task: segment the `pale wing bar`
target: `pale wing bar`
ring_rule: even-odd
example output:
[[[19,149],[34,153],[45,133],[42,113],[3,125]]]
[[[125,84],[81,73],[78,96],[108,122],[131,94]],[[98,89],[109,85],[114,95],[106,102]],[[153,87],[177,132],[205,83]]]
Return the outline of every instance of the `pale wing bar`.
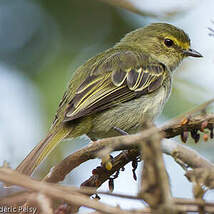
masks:
[[[160,64],[148,66],[139,66],[135,68],[131,68],[123,71],[124,70],[118,69],[117,71],[113,71],[112,74],[110,72],[106,74],[101,77],[100,75],[94,76],[90,76],[82,83],[74,97],[68,105],[64,121],[70,121],[81,117],[87,115],[107,109],[122,103],[138,97],[152,92],[160,87],[165,77],[165,70],[164,66]]]

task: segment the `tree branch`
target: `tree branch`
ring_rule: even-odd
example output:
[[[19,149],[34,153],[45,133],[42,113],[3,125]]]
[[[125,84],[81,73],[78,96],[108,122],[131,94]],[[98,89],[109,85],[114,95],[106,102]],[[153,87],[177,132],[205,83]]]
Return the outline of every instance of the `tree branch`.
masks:
[[[45,195],[51,198],[54,198],[67,201],[69,203],[79,206],[83,206],[94,209],[103,213],[120,214],[128,214],[129,212],[124,211],[119,208],[110,206],[100,202],[93,200],[90,199],[86,196],[77,192],[72,194],[67,192],[60,189],[58,185],[34,180],[27,176],[21,174],[8,168],[1,168],[0,171],[0,180],[4,182],[8,182],[12,184],[21,186],[26,188],[29,190],[44,194]],[[1,201],[0,199],[0,203],[1,205]]]
[[[157,132],[161,135],[167,138],[171,138],[178,135],[182,135],[184,132],[196,130],[201,130],[204,122],[206,122],[206,127],[203,127],[203,129],[209,129],[212,137],[214,122],[214,114],[207,115],[197,115],[193,117],[189,118],[189,119],[186,123],[182,124],[181,121],[175,121],[172,123],[170,122],[171,125],[166,125],[161,128],[157,130],[156,128],[151,128],[140,133],[136,135],[131,135],[108,138],[100,140],[93,142],[86,147],[70,155],[53,168],[51,172],[44,180],[48,182],[58,182],[64,180],[65,176],[71,171],[78,166],[87,160],[96,158],[98,152],[106,148],[111,151],[114,150],[114,151],[123,150],[134,149],[139,148],[140,143],[148,138]]]
[[[16,199],[27,199],[37,201],[39,208],[47,200],[36,200],[39,195],[44,195],[50,203],[55,199],[64,200],[69,203],[73,205],[84,206],[95,209],[100,213],[138,214],[143,213],[151,213],[151,209],[147,208],[135,210],[122,210],[117,207],[112,207],[107,205],[103,206],[103,204],[98,201],[89,199],[88,196],[95,193],[100,194],[107,194],[111,196],[142,200],[142,199],[137,196],[133,196],[117,194],[106,192],[97,192],[95,189],[89,188],[80,189],[76,187],[70,187],[62,186],[55,184],[50,184],[45,182],[33,180],[33,179],[27,176],[20,174],[13,170],[6,168],[0,168],[0,180],[5,182],[9,182],[12,184],[21,186],[27,189],[27,190],[20,193],[17,193],[11,196],[0,198],[0,206],[12,206],[19,203],[13,203],[18,201]],[[206,212],[214,212],[214,203],[209,202],[205,202],[201,200],[196,200],[176,198],[173,200],[177,207],[178,206],[181,211],[198,212],[198,206],[204,206]],[[45,207],[43,211],[46,212],[47,207]]]
[[[162,155],[160,142],[161,138],[158,132],[157,132],[149,138],[146,142],[142,142],[142,150],[141,154],[144,162],[143,167],[141,179],[141,190],[140,194],[143,199],[149,204],[152,211],[152,213],[167,214],[167,213],[172,214],[178,213],[178,210],[174,203],[171,193],[170,188],[168,177],[164,164]]]

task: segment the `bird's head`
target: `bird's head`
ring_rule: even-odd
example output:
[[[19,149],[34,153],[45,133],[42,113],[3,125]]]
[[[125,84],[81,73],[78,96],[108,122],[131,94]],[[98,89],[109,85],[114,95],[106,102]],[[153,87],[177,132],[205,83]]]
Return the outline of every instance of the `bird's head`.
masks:
[[[136,47],[142,49],[142,51],[158,61],[163,64],[171,70],[174,70],[178,65],[184,58],[189,56],[196,57],[203,57],[200,53],[190,48],[190,40],[187,34],[183,30],[176,27],[172,25],[164,23],[154,23],[143,28],[138,29],[129,33],[120,41],[119,45],[128,45]]]

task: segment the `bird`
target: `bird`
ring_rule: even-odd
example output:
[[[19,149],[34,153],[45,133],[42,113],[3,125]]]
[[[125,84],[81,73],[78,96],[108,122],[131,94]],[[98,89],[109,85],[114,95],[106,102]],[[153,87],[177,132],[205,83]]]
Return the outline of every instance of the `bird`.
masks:
[[[19,165],[16,169],[19,172],[26,175],[31,175],[34,170],[63,139],[74,138],[86,134],[91,140],[95,140],[108,137],[118,136],[120,134],[113,128],[115,127],[132,134],[142,130],[146,122],[155,120],[161,112],[171,93],[173,76],[174,72],[185,57],[203,57],[200,53],[190,47],[190,37],[181,29],[170,24],[166,23],[153,23],[146,26],[127,33],[121,40],[112,47],[93,57],[77,68],[60,103],[54,119],[46,137],[37,145],[33,149]]]

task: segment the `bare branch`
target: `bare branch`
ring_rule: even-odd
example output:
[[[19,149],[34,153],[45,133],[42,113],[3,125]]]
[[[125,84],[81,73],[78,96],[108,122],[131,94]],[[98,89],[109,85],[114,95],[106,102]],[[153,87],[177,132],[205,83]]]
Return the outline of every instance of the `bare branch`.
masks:
[[[34,180],[29,177],[7,168],[1,168],[0,171],[0,180],[4,182],[8,182],[12,184],[21,186],[33,191],[44,194],[45,195],[49,197],[64,200],[74,205],[81,206],[83,206],[94,209],[103,213],[120,214],[128,214],[129,212],[124,211],[119,208],[110,206],[103,203],[99,202],[98,201],[89,199],[88,197],[79,193],[71,194],[58,188],[58,185]]]
[[[104,139],[91,143],[86,147],[70,155],[55,167],[47,177],[41,182],[33,180],[26,176],[20,174],[4,167],[0,169],[0,180],[27,188],[27,192],[23,192],[19,195],[14,195],[10,197],[0,199],[0,203],[7,203],[14,199],[16,205],[17,199],[27,199],[26,205],[36,202],[42,213],[52,213],[52,200],[64,200],[72,207],[72,211],[78,211],[79,206],[85,206],[94,209],[98,212],[113,213],[153,213],[157,211],[160,213],[177,213],[177,209],[182,212],[201,210],[202,211],[213,210],[214,206],[208,204],[204,201],[200,202],[196,200],[192,203],[187,204],[187,201],[179,202],[172,198],[167,176],[162,159],[161,148],[163,152],[170,155],[181,165],[186,169],[190,167],[194,170],[186,172],[186,175],[191,181],[199,186],[206,185],[210,188],[213,188],[214,174],[214,165],[191,149],[183,145],[170,141],[159,142],[163,138],[170,138],[181,134],[183,140],[187,140],[186,132],[191,132],[191,137],[198,140],[200,136],[198,132],[207,134],[204,140],[208,138],[208,132],[210,132],[210,138],[213,138],[214,114],[206,114],[204,110],[214,99],[213,99],[187,114],[175,119],[166,125],[159,128],[153,127],[135,135],[128,135]],[[93,192],[84,193],[80,191],[88,191],[84,187],[93,187],[97,188],[107,180],[114,178],[119,175],[120,170],[129,162],[133,161],[133,169],[136,168],[137,158],[140,154],[140,147],[142,147],[142,156],[145,160],[141,195],[150,205],[151,209],[136,210],[130,211],[122,210],[117,207],[112,207],[88,198]],[[112,170],[107,170],[101,165],[92,171],[92,176],[80,186],[84,189],[78,190],[67,189],[58,185],[46,183],[43,181],[51,182],[58,182],[64,179],[68,173],[85,161],[99,157],[101,153],[109,153],[112,151],[119,151],[121,150],[129,150],[121,153],[112,159]],[[192,115],[201,110],[203,113],[199,115]]]
[[[171,156],[177,161],[179,161],[185,164],[186,164],[187,167],[196,168],[210,168],[214,169],[214,164],[210,162],[210,161],[203,157],[196,151],[184,145],[171,140],[163,140],[162,143],[162,151],[166,154],[170,155]]]
[[[96,188],[100,187],[103,183],[109,179],[109,177],[122,168],[128,163],[136,159],[136,156],[140,155],[138,150],[128,150],[130,151],[122,152],[114,158],[113,157],[112,164],[112,169],[110,170],[106,170],[104,166],[100,166],[93,170],[92,174],[93,174],[92,176],[83,183],[80,185],[83,187],[96,187]]]
[[[144,161],[141,180],[141,192],[140,194],[145,201],[149,204],[152,210],[152,213],[179,213],[175,206],[172,197],[168,177],[164,164],[161,149],[161,144],[160,142],[161,138],[157,130],[157,132],[149,138],[146,142],[142,142],[141,147],[142,145],[142,150],[141,154]]]
[[[188,118],[190,117],[196,113],[201,112],[205,112],[208,106],[214,102],[214,98],[213,98],[209,100],[196,107],[189,111],[184,113],[183,114],[176,117],[169,121],[168,121],[166,125],[162,126],[163,129],[166,129],[174,124],[175,124],[179,122],[184,118]]]
[[[93,142],[86,147],[70,155],[52,169],[51,173],[47,176],[44,180],[48,182],[58,182],[64,180],[65,176],[76,167],[89,159],[93,159],[97,157],[97,153],[105,148],[109,148],[115,151],[121,150],[134,149],[138,148],[142,141],[148,138],[157,132],[158,132],[163,136],[167,138],[171,138],[175,136],[180,135],[185,131],[200,130],[203,123],[205,120],[207,123],[206,129],[213,130],[214,122],[214,114],[210,114],[208,115],[197,115],[189,119],[187,123],[183,124],[182,125],[181,121],[177,120],[172,123],[170,122],[171,125],[166,125],[161,128],[157,130],[156,128],[151,128],[140,133],[136,135],[131,135],[108,138]]]
[[[188,116],[186,123],[183,123],[182,125],[183,120],[176,120],[172,122],[169,122],[169,124],[162,126],[161,129],[165,138],[171,138],[180,135],[185,131],[200,130],[201,130],[202,124],[202,123],[206,121],[207,123],[206,130],[207,128],[211,130],[212,130],[214,126],[214,114],[208,114],[204,115],[197,115],[193,117]],[[184,118],[186,117],[183,117],[180,119]]]
[[[51,198],[49,198],[45,195],[40,193],[36,195],[36,199],[41,208],[41,210],[42,214],[53,214],[52,203],[50,199]]]

